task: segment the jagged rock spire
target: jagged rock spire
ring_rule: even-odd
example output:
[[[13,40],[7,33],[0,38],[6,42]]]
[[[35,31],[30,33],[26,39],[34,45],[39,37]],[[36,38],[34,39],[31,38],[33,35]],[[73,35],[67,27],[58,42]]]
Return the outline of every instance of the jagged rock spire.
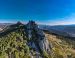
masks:
[[[39,54],[42,50],[43,53],[45,51],[47,53],[51,52],[50,51],[48,40],[45,38],[45,34],[44,34],[43,30],[39,29],[37,23],[36,25],[35,21],[29,21],[27,25],[26,24],[27,30],[27,34],[30,41],[29,40],[28,44],[31,48],[36,50],[36,54],[38,52]]]
[[[30,20],[29,23],[31,24],[35,24],[35,21]]]
[[[32,20],[28,22],[27,27],[28,29],[32,29],[36,28],[37,30],[38,25],[34,22],[36,21],[32,21]]]

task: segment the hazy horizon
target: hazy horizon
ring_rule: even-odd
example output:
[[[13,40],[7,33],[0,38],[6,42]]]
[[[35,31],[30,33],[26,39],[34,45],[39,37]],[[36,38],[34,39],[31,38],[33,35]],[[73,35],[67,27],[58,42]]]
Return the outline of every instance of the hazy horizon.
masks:
[[[48,24],[44,23],[46,24],[39,22],[35,21],[36,24],[41,25],[45,25],[54,26],[58,26],[69,25],[75,25],[75,24]],[[0,22],[0,24],[17,24],[15,23],[20,22],[24,24],[26,24],[30,21],[24,21],[26,22],[22,21],[17,21],[13,22]]]

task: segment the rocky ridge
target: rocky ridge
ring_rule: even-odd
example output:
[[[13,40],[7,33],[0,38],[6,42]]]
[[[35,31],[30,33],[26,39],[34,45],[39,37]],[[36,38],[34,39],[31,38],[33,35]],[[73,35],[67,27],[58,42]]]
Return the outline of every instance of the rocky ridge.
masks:
[[[44,34],[43,30],[39,29],[38,25],[33,21],[28,21],[30,22],[25,25],[20,22],[19,22],[16,24],[11,25],[9,26],[0,33],[0,36],[2,42],[3,40],[4,38],[5,40],[5,41],[8,45],[4,47],[6,48],[2,49],[4,48],[1,48],[2,50],[8,50],[8,48],[12,48],[11,49],[12,50],[14,48],[14,49],[18,49],[17,48],[21,50],[21,49],[25,51],[26,50],[22,49],[24,47],[16,46],[13,42],[17,43],[17,45],[19,44],[16,42],[20,41],[18,42],[22,44],[22,45],[26,45],[27,46],[29,51],[28,54],[31,58],[43,58],[48,56],[46,55],[50,55],[50,47],[51,47],[49,43],[47,38],[45,36],[45,32]],[[16,56],[12,57],[12,54],[9,54],[9,53],[13,53],[10,51],[8,54],[9,56],[7,57],[10,58],[16,58]],[[8,43],[6,39],[8,39],[6,38],[11,39],[9,42]],[[15,48],[14,46],[13,48],[10,46],[10,45],[14,44]],[[11,38],[11,37],[13,37],[12,40]],[[16,35],[19,34],[19,36]],[[4,45],[3,41],[1,44],[3,43]],[[13,50],[14,54],[15,52]],[[14,37],[12,36],[16,36]],[[11,34],[13,35],[10,35]]]

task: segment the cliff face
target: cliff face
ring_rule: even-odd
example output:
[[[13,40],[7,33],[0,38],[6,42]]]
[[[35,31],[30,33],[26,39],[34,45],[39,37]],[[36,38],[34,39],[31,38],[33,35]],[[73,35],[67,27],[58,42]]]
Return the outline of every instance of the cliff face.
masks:
[[[42,57],[43,55],[41,55],[41,53],[44,53],[44,52],[48,54],[50,54],[50,45],[47,38],[45,37],[45,33],[43,32],[44,31],[38,28],[38,25],[34,21],[29,21],[29,23],[26,25],[27,26],[27,34],[28,34],[28,38],[30,41],[28,42],[28,45],[33,48],[32,49],[35,49],[36,54],[40,56],[41,55]],[[33,50],[34,51],[34,50]],[[40,54],[40,55],[39,55]]]

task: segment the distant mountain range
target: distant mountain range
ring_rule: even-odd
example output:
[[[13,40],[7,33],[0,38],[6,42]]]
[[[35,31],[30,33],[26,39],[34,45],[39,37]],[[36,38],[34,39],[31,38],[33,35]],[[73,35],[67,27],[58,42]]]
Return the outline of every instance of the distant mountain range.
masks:
[[[60,35],[68,36],[68,35],[72,37],[75,37],[75,25],[59,25],[55,26],[43,25],[39,25],[40,28],[44,30],[49,30],[51,32],[56,33]]]

